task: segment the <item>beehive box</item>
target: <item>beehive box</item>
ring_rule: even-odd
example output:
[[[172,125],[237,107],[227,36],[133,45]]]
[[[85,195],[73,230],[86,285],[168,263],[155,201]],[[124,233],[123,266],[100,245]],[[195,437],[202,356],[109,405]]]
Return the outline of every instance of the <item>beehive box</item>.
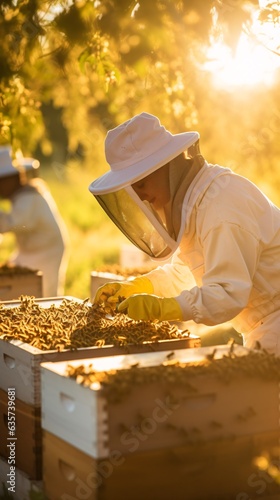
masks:
[[[176,356],[163,357],[163,353],[130,356],[83,361],[83,370],[93,373],[90,386],[83,386],[81,362],[50,364],[42,364],[42,424],[44,435],[44,462],[43,477],[51,500],[75,498],[84,491],[88,498],[101,500],[126,497],[125,492],[131,491],[133,499],[165,500],[172,498],[194,500],[211,499],[216,500],[239,499],[238,494],[253,494],[258,478],[253,462],[255,457],[280,445],[279,412],[279,360],[260,352],[250,352],[239,346],[232,353],[232,347],[220,346],[213,354],[213,348],[203,348],[176,352]],[[277,486],[268,481],[265,494],[278,492]],[[50,477],[57,486],[57,491],[51,487]],[[77,381],[68,374],[79,373]],[[105,386],[99,383],[103,379]]]
[[[17,468],[27,474],[28,477],[33,480],[38,480],[42,478],[42,440],[41,417],[41,409],[22,402],[17,398],[13,401],[15,409],[12,413],[15,418],[15,428],[14,435],[15,443],[14,458]],[[10,453],[10,449],[7,445],[14,441],[9,436],[9,420],[8,391],[0,390],[0,433],[1,437],[0,444],[0,454],[4,459],[8,460]]]
[[[257,352],[249,352],[241,346],[236,347],[234,357],[229,356],[230,346],[221,346],[216,349],[214,361],[208,359],[213,348],[202,348],[177,351],[173,355],[164,353],[148,353],[97,359],[41,365],[42,389],[42,427],[95,458],[107,457],[114,448],[125,454],[136,451],[143,451],[172,446],[180,446],[183,442],[198,442],[237,437],[268,432],[279,431],[279,384],[280,358],[275,360]],[[87,384],[91,379],[91,388],[82,385],[81,365],[85,371],[100,373],[106,384],[105,391],[95,375],[86,378]],[[131,429],[138,429],[144,427],[149,439],[138,439]],[[75,370],[79,373],[78,383],[74,380]],[[105,372],[116,371],[108,377]],[[275,364],[279,371],[275,375]]]
[[[154,342],[143,342],[142,344],[116,345],[105,345],[101,347],[96,346],[73,349],[63,349],[59,344],[57,349],[42,350],[21,340],[7,340],[0,339],[0,389],[7,390],[8,385],[16,388],[17,398],[26,403],[39,407],[41,403],[40,378],[40,363],[48,361],[54,362],[73,359],[93,358],[98,357],[137,352],[148,352],[152,350],[164,350],[183,349],[200,345],[200,340],[198,336],[190,334],[186,334],[182,339],[166,340]],[[71,297],[58,297],[47,299],[36,299],[35,302],[40,307],[47,309],[53,306],[60,306],[66,298],[69,303],[76,302],[82,303],[81,300]],[[2,302],[2,304],[5,308],[19,307],[20,301]],[[8,327],[3,324],[2,329],[8,328]]]
[[[21,295],[30,295],[36,297],[42,297],[42,282],[43,276],[41,271],[33,271],[29,269],[19,267],[5,266],[0,266],[0,301],[5,301],[14,300],[18,299]]]
[[[143,500],[169,500],[173,498],[177,500],[247,500],[255,499],[270,500],[279,500],[279,488],[268,474],[258,468],[257,461],[261,459],[264,448],[273,447],[278,437],[274,432],[260,436],[252,436],[216,442],[202,443],[152,451],[123,455],[116,448],[107,459],[95,459],[47,431],[43,431],[43,460],[44,464],[43,477],[44,490],[49,500],[74,500],[85,498],[89,500],[110,500],[114,499]]]
[[[10,497],[4,496],[4,499],[9,498],[16,500],[29,500],[32,498],[44,498],[39,494],[43,494],[43,485],[42,481],[33,480],[23,471],[16,466],[15,471],[10,469],[10,465],[8,464],[6,459],[0,457],[0,498],[2,498],[1,495],[5,490],[9,493]],[[15,480],[15,488],[12,483],[7,482],[11,480]]]

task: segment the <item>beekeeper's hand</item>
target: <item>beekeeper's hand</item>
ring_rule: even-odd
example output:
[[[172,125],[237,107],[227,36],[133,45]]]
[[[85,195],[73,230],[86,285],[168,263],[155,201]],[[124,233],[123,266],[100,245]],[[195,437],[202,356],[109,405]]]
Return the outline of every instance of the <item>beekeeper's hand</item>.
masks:
[[[116,305],[119,301],[119,297],[126,298],[134,294],[141,293],[153,293],[153,286],[150,280],[144,276],[141,276],[129,281],[110,282],[102,286],[98,289],[94,298],[94,303],[109,302],[112,306]]]
[[[157,320],[161,321],[170,320],[178,320],[182,321],[182,311],[179,304],[175,298],[162,298],[155,295],[151,295],[143,293],[143,294],[132,295],[120,303],[117,308],[118,312],[125,313],[134,320]]]

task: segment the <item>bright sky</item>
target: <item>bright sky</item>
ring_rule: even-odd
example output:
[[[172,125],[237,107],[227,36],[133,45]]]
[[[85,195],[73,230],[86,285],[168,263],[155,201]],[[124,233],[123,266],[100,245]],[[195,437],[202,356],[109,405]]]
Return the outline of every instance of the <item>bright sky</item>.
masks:
[[[272,85],[274,81],[276,72],[280,70],[280,26],[279,22],[275,25],[271,22],[261,25],[256,16],[253,23],[251,36],[242,32],[235,55],[222,41],[215,41],[207,52],[208,61],[203,68],[212,73],[213,82],[215,86],[229,89],[233,89],[240,85],[252,86],[260,84]],[[278,49],[279,55],[272,52]],[[263,5],[265,2],[260,0]]]

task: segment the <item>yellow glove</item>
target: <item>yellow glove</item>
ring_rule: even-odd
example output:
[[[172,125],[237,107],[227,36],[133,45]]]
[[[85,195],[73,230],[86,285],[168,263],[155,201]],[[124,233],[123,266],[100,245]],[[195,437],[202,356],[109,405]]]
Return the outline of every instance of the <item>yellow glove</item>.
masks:
[[[119,301],[119,297],[124,297],[126,298],[134,294],[144,292],[149,293],[153,293],[153,286],[150,280],[144,276],[143,277],[139,277],[129,281],[110,282],[98,288],[94,299],[94,303],[107,302],[115,306]]]
[[[118,309],[117,307],[118,312],[127,313],[129,317],[135,320],[157,320],[161,321],[170,320],[182,320],[182,310],[175,298],[162,298],[155,295],[143,294],[138,294],[129,297],[119,304]]]

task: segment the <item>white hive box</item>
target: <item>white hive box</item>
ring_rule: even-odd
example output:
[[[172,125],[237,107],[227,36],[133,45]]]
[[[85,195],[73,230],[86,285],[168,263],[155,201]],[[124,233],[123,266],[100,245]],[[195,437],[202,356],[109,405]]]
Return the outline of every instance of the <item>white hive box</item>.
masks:
[[[75,360],[70,362],[55,363],[54,371],[50,363],[42,363],[41,368],[42,418],[42,428],[57,436],[95,458],[108,456],[110,451],[108,445],[109,434],[108,421],[108,405],[100,390],[92,390],[78,384],[66,375],[66,370],[69,363],[73,366],[91,366],[97,371],[104,371],[113,369],[120,370],[125,369],[137,364],[142,367],[160,365],[169,357],[170,351],[163,352],[116,356],[96,359]],[[182,359],[181,356],[186,357],[186,350],[180,350],[180,354],[176,352],[176,359]],[[143,402],[143,392],[139,401],[140,407]],[[187,349],[190,351],[201,349]],[[114,404],[114,413],[117,408]]]
[[[200,338],[194,335],[191,335],[183,339],[165,340],[154,342],[149,342],[137,345],[129,345],[121,347],[108,345],[101,347],[92,346],[94,347],[79,348],[75,350],[66,349],[61,351],[53,350],[44,351],[18,340],[6,341],[0,339],[0,389],[7,390],[8,387],[15,387],[16,391],[16,397],[26,403],[40,407],[41,403],[40,374],[40,364],[47,361],[56,362],[65,360],[91,358],[138,352],[146,352],[152,350],[162,350],[167,351],[175,349],[183,349],[200,345]],[[65,298],[75,301],[82,302],[81,300],[71,297],[58,297],[54,298],[38,299],[34,301],[42,307],[47,308],[53,305],[59,306]],[[1,302],[6,307],[15,307],[19,305],[20,301],[13,301],[9,302]]]
[[[65,354],[57,351],[43,351],[18,340],[10,341],[5,341],[0,338],[0,389],[7,390],[8,387],[14,387],[16,391],[16,397],[25,403],[37,406],[40,406],[41,397],[40,388],[40,372],[39,368],[40,364],[43,360],[55,361],[58,359],[64,359]],[[43,307],[47,308],[51,305],[60,305],[64,298],[78,300],[71,297],[58,297],[56,298],[36,299],[36,303]],[[3,301],[2,305],[9,308],[18,306],[21,301]],[[71,352],[68,356],[71,357]]]
[[[236,372],[233,378],[227,380],[228,374],[219,372],[199,375],[190,376],[187,384],[178,386],[156,382],[135,386],[131,392],[118,403],[109,402],[105,397],[101,388],[91,389],[78,384],[66,374],[67,366],[91,365],[95,371],[122,370],[136,364],[139,375],[142,367],[160,365],[167,360],[166,353],[159,352],[98,359],[47,364],[41,365],[42,391],[42,427],[46,430],[78,448],[94,458],[108,457],[113,449],[117,449],[124,454],[174,446],[179,446],[184,442],[202,442],[210,440],[226,439],[268,432],[279,432],[279,380],[263,380],[259,377],[240,375]],[[196,360],[203,359],[212,352],[214,348],[207,347],[176,351],[174,359],[179,362],[192,363]],[[144,427],[149,439],[138,439],[131,430],[140,426]],[[228,346],[219,346],[216,350],[215,359],[221,358],[230,351]],[[248,351],[239,345],[236,349],[238,356],[245,356]]]
[[[258,493],[257,498],[268,499],[280,489],[268,481],[261,493],[257,488],[258,473],[253,460],[265,451],[270,451],[280,444],[279,413],[279,379],[277,374],[271,377],[265,369],[262,377],[262,358],[258,358],[259,375],[255,377],[245,371],[233,374],[231,365],[221,373],[219,368],[205,372],[191,373],[190,377],[181,384],[176,385],[160,380],[140,385],[134,384],[131,391],[117,401],[109,401],[97,383],[91,388],[80,385],[66,375],[68,363],[44,363],[41,367],[42,379],[43,477],[50,500],[78,498],[82,491],[90,500],[105,500],[115,498],[124,498],[130,491],[132,500],[168,500],[173,497],[179,500],[236,500],[255,497],[250,495]],[[82,364],[86,367],[91,366],[95,372],[106,370],[137,370],[140,377],[145,367],[157,367],[171,357],[163,353],[150,353],[144,355],[84,360]],[[173,361],[192,364],[213,355],[213,347],[177,351]],[[234,348],[235,358],[251,362],[250,352],[241,346]],[[229,346],[218,346],[215,353],[215,363],[231,353]],[[72,361],[70,366],[79,367],[82,361]],[[171,365],[162,367],[169,371]]]

